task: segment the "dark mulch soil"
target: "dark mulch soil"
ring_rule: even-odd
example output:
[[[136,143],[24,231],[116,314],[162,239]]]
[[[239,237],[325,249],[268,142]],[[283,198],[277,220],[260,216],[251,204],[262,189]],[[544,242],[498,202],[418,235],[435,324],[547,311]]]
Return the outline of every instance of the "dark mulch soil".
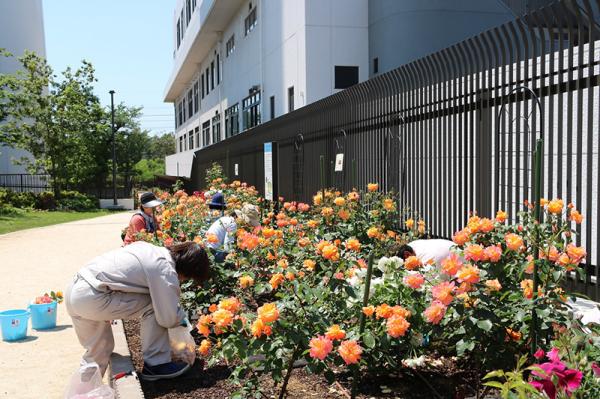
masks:
[[[410,370],[401,370],[396,375],[383,377],[366,377],[361,381],[359,399],[397,398],[432,399],[440,398],[447,399],[463,399],[474,395],[475,382],[478,377],[476,372],[469,372],[459,369],[453,364],[448,364],[443,373],[422,371],[418,373]],[[179,399],[183,398],[214,399],[227,399],[237,389],[228,379],[232,369],[223,364],[204,370],[204,363],[198,359],[193,368],[186,374],[176,379],[152,382],[141,381],[145,397],[149,399]],[[342,384],[329,385],[323,377],[311,374],[303,369],[295,369],[288,385],[288,399],[302,399],[307,398],[330,399],[348,397],[350,382],[342,378]],[[138,373],[142,371],[143,363],[139,330],[139,321],[124,321],[125,330],[134,365]],[[265,398],[276,398],[278,391],[269,378],[265,377],[262,382]]]

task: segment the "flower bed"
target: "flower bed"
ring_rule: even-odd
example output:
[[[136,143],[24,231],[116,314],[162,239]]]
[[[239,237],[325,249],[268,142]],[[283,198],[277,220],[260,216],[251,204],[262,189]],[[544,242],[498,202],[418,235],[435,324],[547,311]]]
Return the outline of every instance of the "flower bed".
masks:
[[[275,384],[280,398],[290,389],[291,375],[314,375],[317,380],[344,384],[351,392],[350,376],[363,382],[409,370],[425,358],[430,362],[457,357],[482,374],[489,370],[513,368],[519,357],[530,352],[536,344],[550,351],[553,340],[584,327],[570,317],[562,284],[568,271],[576,270],[586,256],[584,249],[574,245],[572,226],[583,218],[572,205],[566,206],[561,200],[543,201],[544,223],[536,222],[532,205],[526,203],[517,224],[507,224],[507,215],[501,211],[492,219],[469,215],[465,228],[455,234],[453,254],[438,264],[413,257],[404,260],[396,256],[400,246],[426,233],[426,224],[411,211],[400,209],[396,196],[380,192],[377,184],[369,184],[366,190],[343,193],[326,190],[314,196],[312,205],[292,202],[265,203],[252,188],[240,182],[225,183],[225,178],[211,170],[210,189],[206,194],[164,193],[163,230],[152,236],[141,234],[139,238],[163,245],[187,239],[202,243],[215,239],[205,235],[211,215],[205,199],[218,190],[224,193],[230,211],[250,202],[262,208],[262,227],[238,225],[236,249],[228,255],[224,264],[215,264],[213,278],[201,288],[185,283],[182,303],[197,322],[200,354],[206,359],[208,370],[231,364],[229,380],[238,397],[262,397],[265,390],[273,395],[272,383],[265,385],[265,375]],[[576,366],[583,374],[580,383],[587,390],[598,388],[591,357]],[[306,372],[293,372],[291,365],[301,358],[307,362]],[[533,381],[531,387],[544,389]],[[539,278],[534,283],[534,268]],[[370,259],[375,267],[367,267]]]

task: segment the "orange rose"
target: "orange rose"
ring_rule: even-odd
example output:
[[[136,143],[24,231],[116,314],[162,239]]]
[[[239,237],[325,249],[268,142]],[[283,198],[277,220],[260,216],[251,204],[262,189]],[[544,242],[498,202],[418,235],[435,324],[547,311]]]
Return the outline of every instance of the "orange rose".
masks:
[[[423,313],[426,320],[430,323],[435,324],[439,324],[443,318],[446,312],[446,306],[442,303],[438,301],[434,301]]]
[[[523,291],[523,294],[525,298],[529,299],[533,298],[533,281],[530,279],[524,279],[526,280],[522,280],[520,284]]]
[[[540,205],[541,207],[545,207],[548,203],[548,200],[544,198],[540,198]]]
[[[277,266],[283,269],[287,269],[288,265],[288,263],[287,259],[281,259],[277,262]]]
[[[233,314],[231,311],[224,309],[219,309],[212,314],[212,319],[215,325],[220,328],[224,328],[230,325],[233,321]]]
[[[493,263],[498,262],[501,258],[502,254],[502,250],[500,246],[496,245],[486,247],[484,251],[485,252],[485,256],[489,261]]]
[[[344,361],[347,365],[354,364],[358,363],[361,357],[362,349],[360,345],[354,340],[348,340],[342,342],[338,348],[338,352]]]
[[[494,228],[494,224],[492,220],[488,218],[481,218],[479,224],[479,230],[483,233],[487,233],[491,232]]]
[[[405,226],[411,231],[414,226],[414,220],[411,218],[405,221]]]
[[[405,318],[409,318],[412,314],[409,310],[406,309],[401,306],[397,305],[396,305],[391,308],[392,310],[392,316],[400,316]]]
[[[298,241],[298,245],[303,248],[310,244],[310,240],[307,238],[303,237]]]
[[[339,325],[335,324],[334,323],[327,331],[325,335],[327,338],[333,341],[337,340],[341,340],[345,338],[346,334],[345,331],[340,329]]]
[[[370,227],[367,231],[367,236],[370,238],[375,238],[379,236],[380,234],[379,230],[378,228],[373,226],[374,227]]]
[[[468,219],[467,226],[470,230],[471,231],[474,233],[478,232],[480,227],[480,219],[477,215],[473,215]]]
[[[513,329],[507,328],[506,327],[507,338],[516,342],[517,342],[521,339],[522,335],[520,332],[512,330]]]
[[[583,215],[576,210],[574,208],[570,213],[569,220],[573,221],[577,224],[581,224],[583,220]]]
[[[349,250],[358,252],[360,250],[361,246],[360,242],[356,239],[350,238],[352,239],[347,240],[345,244],[346,249]]]
[[[486,259],[485,252],[483,247],[481,245],[477,244],[472,244],[468,246],[467,246],[464,252],[466,261],[467,260],[474,261],[474,262],[487,260]]]
[[[350,217],[350,213],[345,209],[340,209],[337,214],[339,218],[343,220],[343,221],[347,221]]]
[[[315,266],[316,266],[316,262],[314,260],[306,259],[303,263],[304,268],[305,268],[311,271],[314,270]]]
[[[418,289],[422,286],[424,282],[424,278],[421,274],[417,273],[413,273],[415,274],[410,274],[406,275],[403,279],[404,284],[414,289]]]
[[[408,270],[414,270],[419,268],[422,267],[422,263],[420,259],[415,256],[409,256],[404,262],[404,267]]]
[[[240,309],[241,305],[240,301],[237,298],[233,297],[232,297],[221,300],[218,306],[219,309],[224,309],[229,311],[233,313],[237,313]]]
[[[368,317],[371,317],[375,312],[375,307],[371,305],[362,308],[363,313]]]
[[[276,303],[267,303],[257,309],[258,316],[263,322],[268,323],[276,321],[279,317],[279,312]]]
[[[369,183],[367,186],[367,188],[369,192],[373,192],[377,191],[379,187],[377,183]]]
[[[445,281],[435,286],[433,286],[431,290],[433,299],[439,301],[445,305],[449,305],[452,301],[454,299],[452,294],[455,288],[454,282],[449,282]]]
[[[387,319],[392,316],[394,311],[392,307],[387,304],[383,304],[376,307],[376,317],[378,318],[382,318]]]
[[[211,316],[206,315],[202,315],[199,319],[196,326],[199,333],[200,334],[206,337],[210,336],[210,330],[209,326],[212,320]]]
[[[323,336],[319,336],[311,339],[309,343],[309,355],[313,358],[319,359],[320,360],[324,360],[327,356],[333,349],[333,344],[331,340]]]
[[[323,198],[321,193],[314,195],[313,198],[313,204],[316,206],[320,205],[322,202]]]
[[[254,337],[259,338],[263,333],[265,326],[265,324],[263,320],[259,318],[258,318],[252,323],[251,328],[251,333]]]
[[[339,260],[339,255],[338,248],[334,245],[326,245],[323,249],[322,254],[324,258],[332,261],[336,261]]]
[[[387,320],[386,325],[387,334],[394,338],[397,338],[405,335],[407,331],[411,324],[403,317],[394,315]]]
[[[206,339],[205,339],[203,340],[202,340],[200,345],[199,348],[199,353],[204,356],[207,356],[209,353],[212,345],[210,341]]]
[[[384,199],[383,204],[384,209],[388,211],[393,211],[395,208],[395,204],[394,200],[390,199]]]
[[[212,233],[208,233],[206,237],[207,241],[212,244],[218,243],[219,240],[217,235]]]
[[[269,282],[272,287],[272,289],[277,289],[279,286],[284,280],[284,275],[280,273],[277,273],[273,274]]]
[[[265,228],[261,230],[262,234],[265,238],[270,238],[276,234],[276,230],[271,228]]]
[[[463,265],[463,263],[459,257],[459,256],[454,253],[451,253],[450,256],[443,260],[442,260],[441,264],[442,272],[450,276],[454,276]]]
[[[510,233],[505,235],[505,241],[508,249],[515,251],[519,251],[523,248],[524,244],[523,240],[519,235],[512,233]]]
[[[336,197],[333,202],[334,202],[334,204],[338,206],[342,206],[345,205],[346,200],[342,197]]]
[[[420,220],[417,222],[418,226],[418,231],[420,234],[424,234],[425,232],[425,222],[422,220]]]
[[[295,274],[291,272],[288,271],[285,276],[288,281],[293,281],[295,278]]]
[[[475,266],[468,264],[460,269],[457,273],[457,277],[459,282],[464,282],[472,284],[479,282],[480,278],[479,273],[479,269]]]
[[[324,207],[323,209],[322,207],[321,214],[322,216],[327,218],[328,217],[332,216],[334,212],[333,208],[329,207]]]
[[[566,252],[570,259],[572,263],[577,264],[581,262],[586,256],[586,252],[584,248],[582,247],[578,247],[575,245],[571,243],[572,244],[568,244],[566,248]]]
[[[469,239],[470,234],[469,234],[468,230],[464,229],[455,233],[452,238],[453,242],[460,246],[464,245]]]
[[[564,203],[563,200],[559,199],[554,199],[548,203],[547,209],[549,213],[556,214],[561,214],[564,207]]]
[[[239,277],[239,284],[242,289],[244,289],[250,287],[254,285],[254,279],[250,276],[246,275]]]
[[[486,280],[485,283],[486,287],[490,293],[491,292],[500,291],[500,290],[502,287],[498,279],[493,279],[495,280]]]
[[[496,221],[500,223],[504,223],[506,220],[508,216],[509,215],[505,212],[501,210],[498,210],[496,216]]]

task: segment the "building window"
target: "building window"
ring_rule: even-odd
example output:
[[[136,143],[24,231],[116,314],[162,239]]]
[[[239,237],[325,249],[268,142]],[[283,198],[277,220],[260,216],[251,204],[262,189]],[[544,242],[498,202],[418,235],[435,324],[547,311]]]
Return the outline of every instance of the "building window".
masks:
[[[175,114],[175,128],[176,130],[179,126],[179,123],[176,122],[178,122],[177,117],[177,104],[173,104],[173,114]]]
[[[211,61],[210,70],[210,76],[211,86],[211,90],[214,90],[215,84],[215,65],[214,61],[215,60]]]
[[[290,112],[294,111],[294,88],[293,86],[289,88],[288,89],[288,112]]]
[[[195,146],[196,148],[200,148],[201,146],[200,138],[199,127],[196,127],[195,130]]]
[[[270,99],[270,120],[276,119],[275,118],[275,96],[271,96]]]
[[[217,77],[216,81],[218,85],[221,81],[220,63],[220,56],[218,53],[216,56],[216,63]]]
[[[373,59],[373,74],[377,74],[379,71],[379,66],[378,57],[377,57]]]
[[[189,131],[188,136],[189,145],[189,149],[192,150],[194,147],[194,138],[193,131]]]
[[[254,7],[249,13],[249,14],[245,19],[245,34],[246,36],[254,29],[257,24],[257,18],[256,7]]]
[[[209,82],[209,68],[207,67],[205,72],[206,86],[206,95],[208,95],[210,91]]]
[[[235,135],[239,132],[239,106],[236,102],[236,104],[230,107],[225,110],[225,131],[226,139]]]
[[[189,25],[191,18],[191,11],[192,13],[191,4],[191,0],[187,0],[186,3],[186,25]]]
[[[203,142],[205,147],[209,145],[210,145],[210,121],[207,121],[202,124],[202,128]]]
[[[181,43],[181,22],[178,18],[177,25],[177,49],[178,49]]]
[[[187,151],[188,147],[187,149],[188,142],[187,141],[187,136],[185,133],[183,136],[184,147],[184,151]]]
[[[178,115],[179,121],[178,126],[181,126],[183,123],[183,114],[182,107],[182,103],[181,101],[178,105]]]
[[[359,66],[335,66],[335,89],[345,89],[354,85],[358,83],[359,70]]]
[[[192,14],[195,9],[197,4],[197,0],[192,0]]]
[[[193,93],[192,89],[190,89],[187,94],[188,110],[188,118],[190,118],[194,113],[194,108]]]
[[[221,141],[221,131],[220,116],[218,113],[216,116],[212,118],[212,135],[213,143],[217,143],[217,142]]]
[[[201,84],[201,91],[202,99],[204,99],[205,95],[205,87],[204,74],[202,73],[200,78]]]
[[[235,38],[233,34],[228,41],[226,43],[226,57],[227,57],[231,54],[232,54],[235,48]]]
[[[243,109],[243,129],[245,130],[256,126],[261,123],[260,108],[261,94],[259,90],[244,99],[242,103]]]
[[[179,152],[183,152],[183,136],[180,136],[179,139]]]
[[[184,11],[183,8],[180,15],[181,25],[181,39],[183,42],[184,34],[184,33],[186,29],[185,21],[184,16]]]
[[[187,111],[187,107],[186,100],[185,94],[182,100],[182,106],[183,122],[185,122],[189,117],[189,115],[186,115]]]
[[[195,81],[194,84],[193,88],[194,106],[194,114],[198,112],[199,110],[199,103],[200,101],[198,88],[198,81]]]

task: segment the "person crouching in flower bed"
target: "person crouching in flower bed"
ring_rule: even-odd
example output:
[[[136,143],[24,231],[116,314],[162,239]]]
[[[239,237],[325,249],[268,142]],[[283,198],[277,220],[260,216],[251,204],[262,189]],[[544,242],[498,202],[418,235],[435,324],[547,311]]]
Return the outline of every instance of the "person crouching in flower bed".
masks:
[[[411,242],[400,247],[397,252],[397,256],[398,256],[405,260],[411,257],[415,257],[419,259],[422,264],[426,264],[430,263],[439,265],[444,259],[448,258],[451,254],[450,249],[456,244],[452,241],[443,239],[419,239]]]
[[[210,269],[210,262],[205,251],[199,244],[192,242],[179,243],[167,248],[155,246],[145,242],[135,242],[125,247],[109,252],[94,259],[79,271],[66,291],[65,300],[67,310],[72,319],[75,331],[81,344],[86,350],[81,363],[97,362],[104,374],[114,347],[111,320],[141,318],[141,337],[144,366],[141,377],[150,381],[177,377],[189,369],[189,364],[172,362],[168,333],[168,329],[185,324],[187,319],[185,311],[179,307],[180,282],[189,279],[199,282],[207,280]]]
[[[148,233],[154,233],[160,229],[160,225],[155,214],[155,209],[163,204],[163,202],[157,199],[154,193],[150,192],[145,192],[140,197],[140,209],[131,217],[130,222],[124,233],[123,240],[123,247],[136,241],[136,235],[144,230]]]
[[[220,217],[212,223],[206,233],[207,246],[213,254],[216,263],[224,263],[227,254],[234,248],[237,229],[236,219],[232,216],[225,215]],[[256,227],[260,225],[260,215],[256,206],[249,204],[244,204],[241,210],[236,210],[235,214],[241,222],[251,226]],[[224,211],[226,207],[223,196],[220,192],[213,196],[208,204],[210,209]]]

